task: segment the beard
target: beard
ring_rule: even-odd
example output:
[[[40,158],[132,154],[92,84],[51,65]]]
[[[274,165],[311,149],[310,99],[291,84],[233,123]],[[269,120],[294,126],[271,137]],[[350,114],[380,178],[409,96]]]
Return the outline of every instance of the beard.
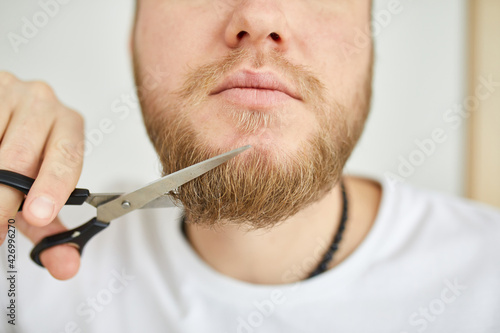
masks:
[[[280,53],[273,51],[255,54],[240,48],[219,60],[191,70],[181,88],[171,94],[157,93],[141,99],[144,121],[150,138],[161,162],[164,176],[237,147],[233,146],[217,147],[198,132],[189,115],[204,105],[211,92],[225,75],[243,63],[251,62],[256,69],[268,65],[294,85],[307,108],[304,112],[312,112],[317,120],[318,127],[292,152],[276,145],[255,145],[248,151],[182,186],[170,194],[183,205],[187,222],[211,227],[235,224],[253,229],[270,228],[296,214],[301,210],[324,197],[340,180],[343,168],[361,134],[368,111],[371,92],[371,75],[369,75],[354,100],[353,110],[326,96],[324,85],[308,69],[290,63]],[[223,111],[228,121],[242,138],[258,135],[265,129],[277,126],[283,122],[284,112],[268,112],[225,106]],[[136,84],[141,87],[141,67],[135,57]],[[355,112],[356,117],[346,118],[347,112]]]

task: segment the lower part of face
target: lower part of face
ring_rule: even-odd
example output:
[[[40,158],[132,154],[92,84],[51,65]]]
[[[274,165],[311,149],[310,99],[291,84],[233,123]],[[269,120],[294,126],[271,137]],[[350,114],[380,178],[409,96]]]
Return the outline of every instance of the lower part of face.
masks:
[[[154,15],[158,10],[151,12],[141,8],[136,26],[135,61],[136,80],[140,93],[149,70],[159,63],[163,69],[174,65],[173,73],[157,86],[140,95],[146,127],[162,164],[164,174],[168,174],[232,149],[250,144],[252,148],[221,166],[182,186],[174,195],[183,205],[189,221],[203,225],[219,225],[227,223],[243,224],[253,228],[266,228],[281,222],[324,196],[340,179],[343,168],[361,133],[369,106],[371,77],[371,47],[363,65],[362,73],[351,73],[354,78],[338,93],[334,88],[343,84],[337,81],[350,75],[341,69],[336,75],[322,75],[319,68],[314,68],[314,59],[300,58],[277,48],[256,48],[248,45],[215,52],[211,56],[201,55],[195,58],[178,56],[151,57],[152,54],[164,55],[166,50],[150,44],[151,36],[140,36],[149,31],[141,21],[141,11]],[[225,78],[243,67],[257,72],[271,70],[293,86],[297,98],[284,98],[270,106],[246,105],[213,93]],[[332,84],[331,77],[339,79]],[[332,62],[337,60],[332,52]],[[155,3],[148,0],[144,3]]]

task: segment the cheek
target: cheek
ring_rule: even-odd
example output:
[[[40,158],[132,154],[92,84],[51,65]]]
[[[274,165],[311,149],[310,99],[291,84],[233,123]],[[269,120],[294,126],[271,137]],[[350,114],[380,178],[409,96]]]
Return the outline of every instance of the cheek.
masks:
[[[211,26],[207,23],[207,14],[205,9],[189,6],[172,5],[168,3],[144,6],[139,13],[134,37],[136,52],[141,67],[144,75],[148,75],[148,68],[157,70],[162,72],[162,80],[161,85],[163,92],[171,92],[177,89],[183,82],[185,74],[189,67],[196,66],[196,55],[207,54],[199,40],[205,40],[203,35],[208,36],[213,33],[200,26]],[[189,16],[189,20],[184,19]]]
[[[317,15],[315,20],[311,20],[307,23],[310,28],[302,32],[297,32],[301,37],[296,39],[302,50],[307,50],[307,56],[315,61],[310,61],[313,70],[327,87],[330,97],[340,101],[349,96],[364,83],[368,71],[370,67],[372,42],[369,30],[369,21],[368,16],[350,16],[344,11],[342,15],[334,13],[327,15]]]

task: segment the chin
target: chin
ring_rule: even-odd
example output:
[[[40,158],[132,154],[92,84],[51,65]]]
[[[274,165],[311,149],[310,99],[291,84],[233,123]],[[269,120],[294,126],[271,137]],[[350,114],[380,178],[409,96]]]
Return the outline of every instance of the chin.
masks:
[[[251,145],[253,150],[263,156],[288,156],[293,155],[300,150],[319,129],[319,125],[315,117],[305,112],[300,113],[290,110],[286,112],[281,111],[272,113],[255,110],[232,110],[232,112],[218,112],[214,113],[208,112],[200,114],[197,122],[191,122],[191,126],[196,133],[199,141],[204,143],[208,148],[218,153],[227,151],[247,145]]]
[[[241,132],[233,128],[226,131],[223,135],[207,137],[201,136],[202,140],[214,154],[217,154],[248,145],[252,147],[247,154],[242,154],[238,156],[240,160],[253,159],[257,158],[268,162],[271,160],[280,160],[294,155],[303,147],[306,140],[301,140],[297,135],[293,139],[288,135],[268,129],[263,129],[255,133],[250,134]]]

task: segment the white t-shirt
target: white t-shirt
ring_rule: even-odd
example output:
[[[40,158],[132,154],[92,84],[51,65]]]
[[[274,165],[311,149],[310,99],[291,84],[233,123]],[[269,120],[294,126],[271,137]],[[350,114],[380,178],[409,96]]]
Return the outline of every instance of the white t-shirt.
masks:
[[[7,324],[9,317],[3,314],[0,320],[0,332],[52,333],[97,332],[108,333],[141,332],[231,332],[240,333],[263,332],[356,332],[411,333],[415,332],[466,333],[500,332],[500,212],[484,205],[404,185],[392,185],[382,180],[383,192],[381,204],[375,223],[366,238],[353,254],[335,268],[312,279],[295,284],[268,286],[250,284],[227,277],[215,271],[200,259],[183,237],[179,224],[180,210],[175,208],[134,212],[116,221],[88,244],[84,251],[81,269],[77,277],[65,282],[56,281],[43,269],[32,263],[28,257],[32,245],[22,235],[17,235],[16,315],[15,326]],[[0,251],[1,276],[0,282],[2,313],[8,313],[8,285],[6,245]]]

